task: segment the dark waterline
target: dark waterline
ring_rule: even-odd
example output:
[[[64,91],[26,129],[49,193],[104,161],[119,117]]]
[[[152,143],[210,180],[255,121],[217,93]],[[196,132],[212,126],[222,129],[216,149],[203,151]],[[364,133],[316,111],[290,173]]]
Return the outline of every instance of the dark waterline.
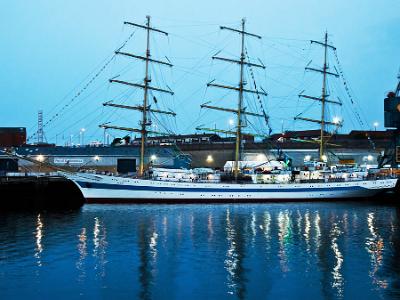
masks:
[[[39,299],[111,298],[170,299],[388,299],[400,299],[400,208],[392,205],[341,203],[311,203],[208,205],[87,205],[80,210],[63,213],[0,213],[0,299],[34,298]]]

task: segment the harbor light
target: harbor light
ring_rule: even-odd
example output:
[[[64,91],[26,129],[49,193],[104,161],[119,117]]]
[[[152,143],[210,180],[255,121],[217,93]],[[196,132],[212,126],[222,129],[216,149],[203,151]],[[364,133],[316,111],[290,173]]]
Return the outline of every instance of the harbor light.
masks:
[[[97,154],[95,157],[94,155],[94,159],[97,163],[100,159],[100,158]]]
[[[207,164],[208,163],[212,163],[214,160],[212,156],[213,155],[208,155],[206,159]]]
[[[304,157],[304,161],[309,162],[311,159],[311,155],[307,155]]]
[[[333,123],[336,125],[340,125],[341,123],[341,119],[338,117],[334,117],[333,119]]]
[[[152,160],[150,161],[155,161],[157,158],[157,156],[153,154],[154,155],[151,155],[150,159]]]
[[[46,159],[45,158],[43,155],[38,155],[36,158],[37,161],[42,162]]]
[[[80,131],[80,144],[83,145],[84,145],[84,134],[86,130],[85,128],[81,128]]]

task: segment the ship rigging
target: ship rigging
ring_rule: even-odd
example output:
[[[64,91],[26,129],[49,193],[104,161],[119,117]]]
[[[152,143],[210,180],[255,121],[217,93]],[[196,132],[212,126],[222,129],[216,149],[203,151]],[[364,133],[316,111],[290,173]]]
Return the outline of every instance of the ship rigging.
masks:
[[[125,85],[130,87],[143,89],[143,104],[135,106],[116,104],[111,101],[103,103],[104,106],[114,107],[123,109],[136,110],[142,112],[142,118],[140,124],[140,128],[133,128],[104,124],[98,125],[102,128],[107,129],[114,129],[140,133],[141,137],[139,169],[138,174],[141,178],[144,174],[146,161],[146,143],[148,134],[163,134],[159,132],[149,129],[152,123],[149,117],[149,113],[170,115],[175,117],[176,116],[175,112],[156,109],[152,109],[149,103],[149,91],[151,91],[173,95],[175,93],[169,89],[165,89],[151,85],[150,86],[151,79],[149,67],[150,63],[153,63],[169,67],[173,67],[172,63],[151,58],[150,45],[150,34],[153,32],[168,36],[167,32],[151,27],[150,20],[151,20],[150,16],[146,16],[146,24],[144,25],[128,22],[124,22],[125,25],[129,25],[146,31],[146,49],[145,56],[138,55],[120,51],[121,49],[116,50],[115,55],[120,55],[140,60],[145,62],[145,71],[143,83],[134,83],[113,78],[108,81],[111,83],[115,83]]]
[[[321,106],[321,115],[320,119],[314,119],[298,115],[293,119],[320,124],[320,138],[317,142],[319,143],[319,159],[322,163],[327,161],[326,149],[327,141],[330,137],[324,135],[327,133],[326,128],[327,125],[332,125],[338,128],[342,126],[342,120],[336,118],[332,121],[328,121],[326,117],[327,104],[332,104],[342,106],[342,102],[339,100],[334,100],[328,99],[329,95],[327,92],[327,77],[331,76],[339,78],[339,74],[329,71],[329,66],[327,61],[328,53],[328,49],[336,51],[336,48],[328,43],[328,33],[326,32],[324,37],[324,41],[322,42],[311,40],[311,44],[316,44],[322,46],[324,49],[324,56],[323,65],[322,69],[313,68],[307,66],[304,70],[314,72],[321,73],[323,77],[322,84],[322,92],[320,97],[311,96],[300,93],[298,97],[320,102]]]
[[[244,71],[245,66],[265,69],[265,65],[251,62],[249,58],[246,60],[245,37],[250,37],[260,39],[263,37],[255,34],[245,31],[245,19],[242,19],[241,24],[241,29],[237,29],[224,26],[220,26],[220,30],[226,30],[240,34],[241,38],[241,43],[240,58],[239,60],[216,56],[216,55],[211,58],[214,60],[218,60],[230,63],[238,64],[240,66],[238,86],[231,86],[215,83],[214,80],[208,83],[207,82],[207,87],[212,87],[236,91],[238,94],[237,108],[232,108],[220,107],[209,105],[209,102],[202,104],[201,108],[223,111],[236,114],[236,131],[230,130],[215,129],[200,127],[196,127],[196,130],[200,130],[230,134],[236,136],[235,149],[233,170],[235,181],[237,181],[239,176],[240,170],[239,162],[242,160],[242,151],[243,153],[242,145],[243,129],[245,126],[243,120],[243,116],[252,116],[262,118],[264,118],[267,122],[268,118],[263,108],[261,114],[253,112],[248,112],[244,106],[244,93],[250,93],[255,94],[259,97],[260,95],[265,96],[269,95],[264,89],[260,87],[261,91],[257,89],[249,89],[245,88]],[[265,135],[246,133],[246,135],[265,137]]]

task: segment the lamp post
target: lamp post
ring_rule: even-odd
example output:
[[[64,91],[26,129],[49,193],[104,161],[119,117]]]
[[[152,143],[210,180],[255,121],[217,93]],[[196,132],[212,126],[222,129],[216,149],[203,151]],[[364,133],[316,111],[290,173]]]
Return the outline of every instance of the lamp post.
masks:
[[[335,117],[333,118],[333,122],[336,126],[340,126],[341,125],[341,121],[340,117]]]
[[[84,143],[84,136],[85,128],[81,128],[80,131],[80,143],[83,147]]]
[[[378,122],[374,122],[373,124],[375,132],[376,130],[377,132],[377,126],[378,128],[379,124]]]

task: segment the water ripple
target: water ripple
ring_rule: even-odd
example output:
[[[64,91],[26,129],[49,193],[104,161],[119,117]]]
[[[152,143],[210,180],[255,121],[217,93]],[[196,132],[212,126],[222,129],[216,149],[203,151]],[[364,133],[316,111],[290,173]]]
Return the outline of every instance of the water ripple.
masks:
[[[393,298],[400,297],[400,208],[370,204],[323,203],[301,204],[207,205],[88,205],[79,211],[62,213],[1,213],[0,218],[0,299],[31,298],[72,298],[83,297],[161,299],[212,298],[235,298],[239,299],[278,298],[291,299],[308,298],[312,299]]]

